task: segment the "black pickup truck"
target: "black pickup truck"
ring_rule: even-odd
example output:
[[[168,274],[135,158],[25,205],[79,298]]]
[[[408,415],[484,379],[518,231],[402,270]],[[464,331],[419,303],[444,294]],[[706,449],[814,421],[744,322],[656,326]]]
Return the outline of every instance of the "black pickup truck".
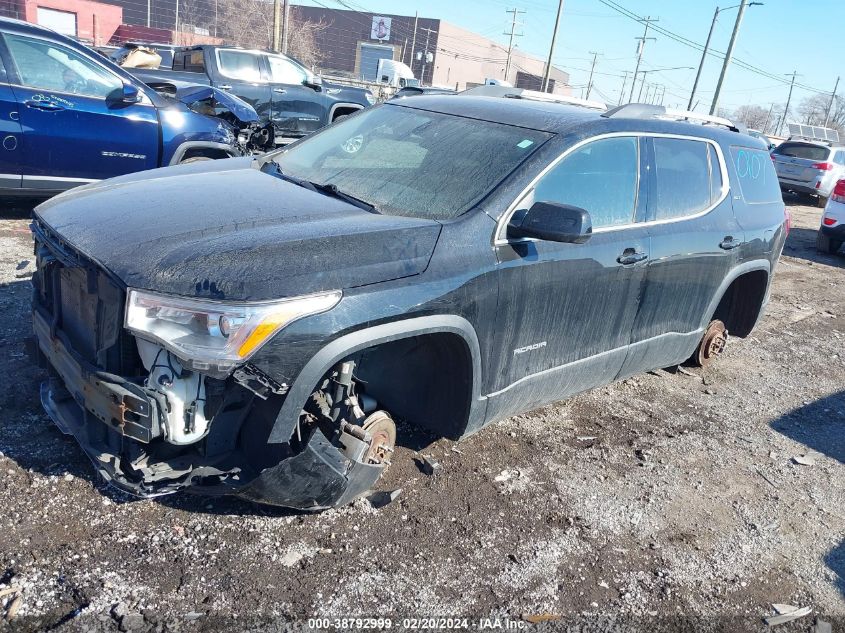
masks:
[[[509,87],[521,98],[425,96],[387,101],[277,152],[146,172],[80,188],[37,207],[33,226],[37,256],[33,318],[39,353],[54,372],[40,394],[50,416],[79,442],[104,478],[137,495],[165,494],[185,487],[311,510],[343,504],[370,488],[391,460],[397,433],[391,418],[455,439],[474,433],[490,422],[647,370],[691,362],[707,364],[722,352],[729,336],[748,337],[767,303],[770,283],[790,225],[767,147],[722,118],[702,126],[674,120],[699,116],[636,103],[606,112],[539,101]],[[126,213],[126,200],[143,200],[144,213]]]
[[[302,137],[342,117],[373,104],[375,99],[369,90],[325,82],[291,57],[273,52],[218,46],[195,46],[174,51],[172,68],[151,70],[130,68],[125,69],[157,90],[168,84],[177,88],[204,83],[223,90],[229,91],[252,105],[263,122],[273,122],[278,142]]]

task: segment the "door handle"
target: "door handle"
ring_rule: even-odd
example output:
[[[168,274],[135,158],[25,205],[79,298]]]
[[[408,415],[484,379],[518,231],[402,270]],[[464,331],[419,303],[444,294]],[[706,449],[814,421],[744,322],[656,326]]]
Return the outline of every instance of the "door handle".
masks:
[[[27,107],[41,110],[46,111],[54,111],[63,110],[64,108],[58,104],[54,102],[50,101],[42,101],[28,100],[23,102]]]
[[[286,93],[286,89],[280,88],[274,88],[273,91],[275,93],[281,94],[285,94]]]
[[[626,248],[616,261],[621,265],[626,266],[636,264],[645,260],[648,258],[648,254],[643,252],[639,252],[632,248]]]
[[[223,85],[219,85],[218,88],[228,91],[232,89],[232,86],[228,84],[221,84]]]
[[[736,248],[742,245],[744,243],[740,240],[736,240],[731,236],[727,236],[720,242],[719,247],[724,250],[731,250]]]

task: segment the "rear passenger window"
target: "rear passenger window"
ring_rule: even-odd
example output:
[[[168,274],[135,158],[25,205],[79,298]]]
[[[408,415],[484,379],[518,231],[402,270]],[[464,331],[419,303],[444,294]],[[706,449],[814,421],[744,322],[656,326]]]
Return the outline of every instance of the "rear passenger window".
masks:
[[[765,151],[748,148],[732,146],[730,150],[740,185],[742,195],[746,202],[751,204],[781,202],[782,196],[776,173],[771,159]]]
[[[664,220],[694,215],[703,211],[711,205],[713,190],[710,174],[711,170],[711,159],[709,155],[709,143],[694,140],[654,137],[656,191],[653,201],[653,220]]]
[[[595,141],[582,146],[566,157],[538,182],[534,191],[534,200],[555,202],[583,208],[590,213],[594,228],[624,225],[633,222],[637,196],[639,167],[638,139],[634,137],[615,137]]]
[[[259,62],[259,56],[255,54],[246,52],[218,49],[217,53],[221,72],[225,75],[234,79],[252,82],[256,82],[261,80],[261,76]]]

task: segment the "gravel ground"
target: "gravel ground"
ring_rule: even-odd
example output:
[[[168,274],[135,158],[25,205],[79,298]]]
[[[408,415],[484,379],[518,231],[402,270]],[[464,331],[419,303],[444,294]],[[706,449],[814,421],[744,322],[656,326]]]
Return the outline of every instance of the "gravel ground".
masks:
[[[279,630],[285,622],[306,626],[309,618],[351,616],[392,617],[397,628],[403,616],[463,616],[472,630],[485,624],[549,630],[567,624],[580,631],[763,631],[774,602],[810,608],[811,614],[776,630],[810,632],[817,617],[845,629],[845,256],[821,256],[813,249],[820,211],[790,202],[794,225],[776,275],[768,314],[749,339],[732,339],[723,357],[708,370],[648,373],[497,424],[460,443],[413,437],[444,466],[434,478],[421,473],[414,450],[400,446],[379,489],[403,489],[395,501],[377,509],[367,500],[320,514],[299,514],[238,501],[185,495],[138,501],[102,485],[76,443],[53,427],[38,403],[38,385],[43,375],[25,355],[32,256],[26,213],[5,210],[0,217],[0,473],[0,630]],[[414,436],[409,429],[400,429],[400,440]],[[533,626],[532,615],[551,621]]]

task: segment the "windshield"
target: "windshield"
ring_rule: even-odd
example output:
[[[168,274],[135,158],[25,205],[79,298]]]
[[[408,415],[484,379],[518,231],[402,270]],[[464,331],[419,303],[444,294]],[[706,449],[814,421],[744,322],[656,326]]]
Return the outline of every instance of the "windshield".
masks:
[[[552,135],[523,128],[391,105],[384,105],[365,110],[300,142],[274,157],[284,174],[320,185],[334,185],[338,190],[372,205],[379,213],[443,220],[454,218],[469,210]]]

